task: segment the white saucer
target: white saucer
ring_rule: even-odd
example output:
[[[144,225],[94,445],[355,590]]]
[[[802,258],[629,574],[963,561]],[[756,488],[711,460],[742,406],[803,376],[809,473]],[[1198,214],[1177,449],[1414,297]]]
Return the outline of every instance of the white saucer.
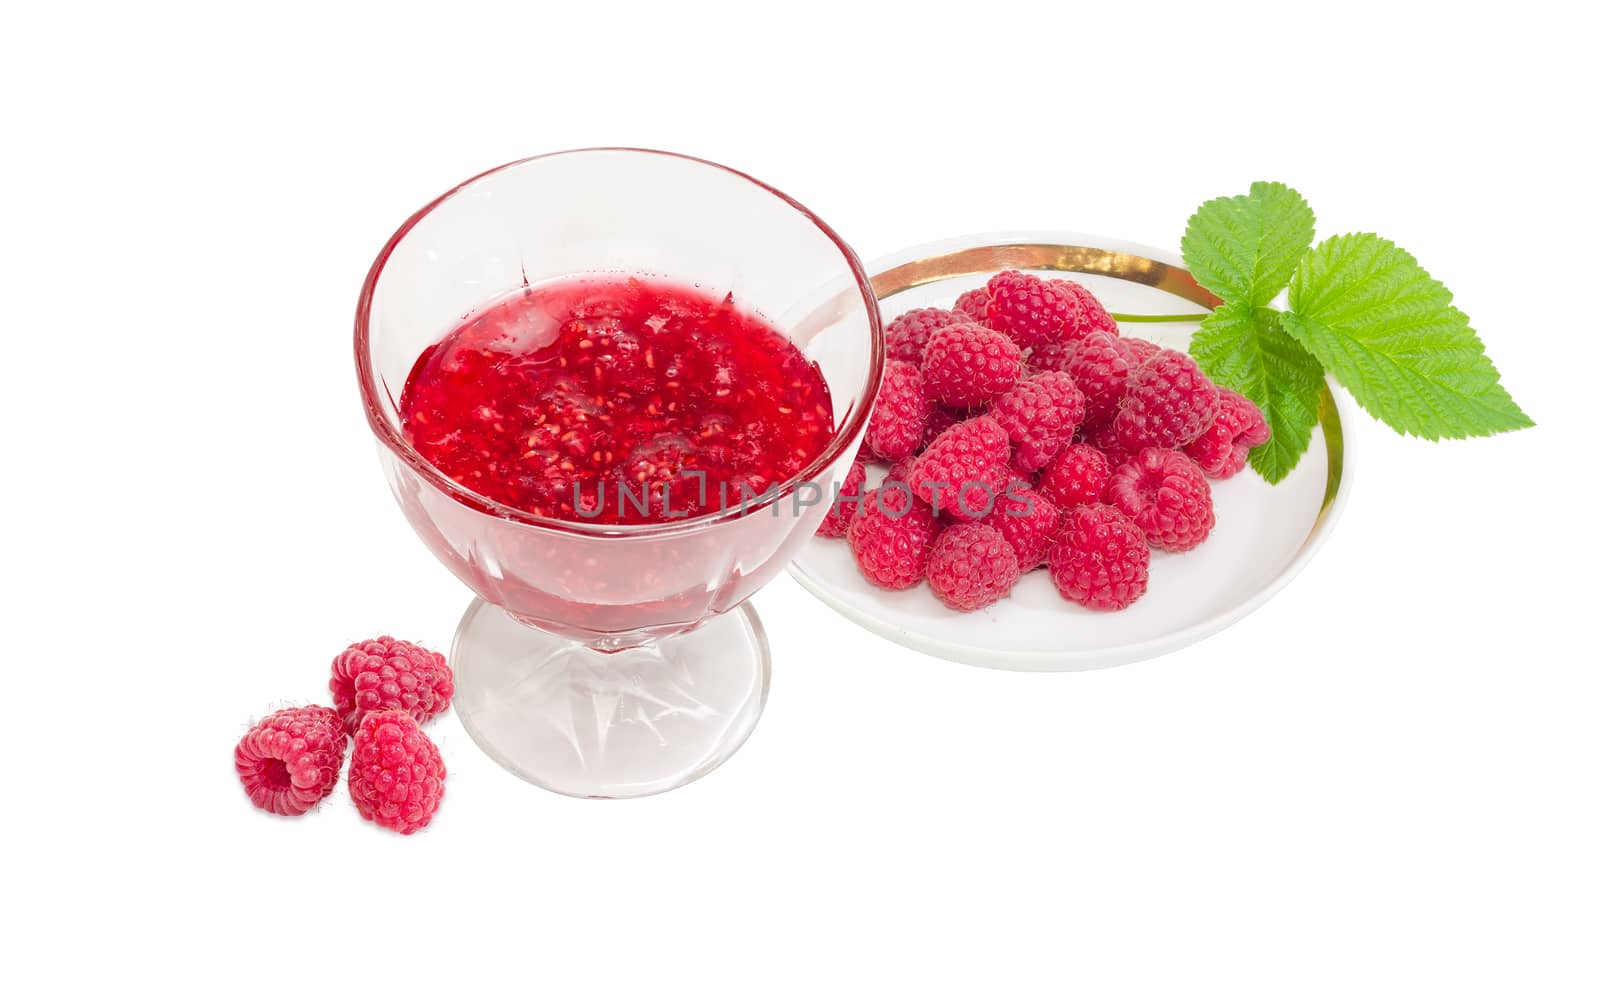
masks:
[[[1120,613],[1093,613],[1061,598],[1043,568],[1024,576],[1009,597],[986,610],[965,614],[946,609],[924,585],[902,592],[881,591],[859,575],[845,540],[814,538],[789,566],[796,580],[837,611],[878,635],[930,655],[979,666],[1024,671],[1080,671],[1130,663],[1176,650],[1216,632],[1250,613],[1293,579],[1320,547],[1348,501],[1352,465],[1350,439],[1343,426],[1354,409],[1342,391],[1333,386],[1324,391],[1320,422],[1307,453],[1290,476],[1274,488],[1248,469],[1231,479],[1212,484],[1217,523],[1207,542],[1187,554],[1153,553],[1148,593]],[[1112,312],[1155,314],[1197,312],[1215,302],[1181,267],[1181,259],[1171,253],[1096,236],[1059,233],[1024,233],[973,237],[927,245],[877,261],[870,268],[886,322],[911,307],[952,305],[957,296],[1003,268],[1074,273]],[[1122,332],[1183,349],[1196,323],[1125,323]]]

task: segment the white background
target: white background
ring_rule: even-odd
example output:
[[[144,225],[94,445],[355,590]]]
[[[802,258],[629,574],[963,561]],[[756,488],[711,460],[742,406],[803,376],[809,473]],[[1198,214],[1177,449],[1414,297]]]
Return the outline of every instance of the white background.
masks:
[[[536,4],[500,6],[30,5],[7,12],[0,50],[6,516],[5,830],[0,967],[32,984],[152,976],[182,984],[626,985],[1595,986],[1597,965],[1597,652],[1594,642],[1596,311],[1592,33],[1539,2],[1426,15],[1395,3],[1231,10],[1219,5],[832,5]],[[1397,240],[1454,290],[1538,429],[1441,447],[1399,438],[1362,416],[1356,493],[1339,531],[1300,579],[1243,624],[1174,656],[1102,673],[1031,677],[949,665],[882,642],[842,621],[783,576],[755,598],[775,646],[775,679],[765,721],[731,763],[682,791],[633,802],[577,802],[519,783],[480,754],[450,715],[432,730],[450,767],[448,797],[433,827],[407,840],[360,822],[341,787],[318,813],[288,821],[252,810],[233,776],[229,751],[247,724],[280,703],[322,700],[328,661],[347,641],[387,631],[444,648],[468,596],[411,534],[384,488],[357,400],[349,340],[357,286],[383,240],[411,211],[460,178],[521,155],[596,143],[659,146],[724,161],[787,190],[830,222],[867,258],[935,238],[1002,228],[1087,230],[1174,249],[1194,205],[1268,177],[1296,185],[1317,209],[1319,234],[1372,229]]]

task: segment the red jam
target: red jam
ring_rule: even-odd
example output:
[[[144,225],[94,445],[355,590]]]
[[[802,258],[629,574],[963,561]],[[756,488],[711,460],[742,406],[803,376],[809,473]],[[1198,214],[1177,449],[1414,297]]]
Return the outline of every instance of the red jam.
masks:
[[[831,399],[821,373],[786,337],[727,297],[717,298],[681,284],[621,276],[577,278],[523,289],[476,313],[421,355],[411,373],[400,403],[405,436],[419,453],[458,483],[493,500],[541,516],[603,524],[637,524],[692,517],[729,507],[795,475],[818,455],[834,431]]]

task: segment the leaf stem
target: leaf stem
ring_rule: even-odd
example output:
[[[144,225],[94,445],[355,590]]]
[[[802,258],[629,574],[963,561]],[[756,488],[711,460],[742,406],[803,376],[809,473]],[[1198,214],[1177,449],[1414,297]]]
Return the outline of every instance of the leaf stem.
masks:
[[[1200,322],[1210,313],[1204,312],[1189,314],[1129,314],[1113,312],[1109,314],[1116,322],[1143,323]]]

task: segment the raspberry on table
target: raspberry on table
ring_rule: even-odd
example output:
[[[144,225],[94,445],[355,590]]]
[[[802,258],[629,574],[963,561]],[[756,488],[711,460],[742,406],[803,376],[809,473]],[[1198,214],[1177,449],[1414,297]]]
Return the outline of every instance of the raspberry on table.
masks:
[[[964,322],[953,324],[937,331],[929,338],[920,367],[928,393],[935,401],[957,408],[971,408],[1009,390],[1022,377],[1021,349],[1006,335],[979,325]]]
[[[1061,286],[1062,290],[1074,298],[1077,307],[1074,316],[1063,328],[1063,335],[1069,339],[1080,339],[1094,332],[1103,332],[1115,337],[1120,333],[1118,325],[1105,308],[1089,289],[1080,283],[1065,279],[1055,279],[1052,283]]]
[[[1213,425],[1220,409],[1220,392],[1188,354],[1165,349],[1142,364],[1129,375],[1125,397],[1114,421],[1117,439],[1127,450],[1154,447],[1177,449],[1195,440]]]
[[[1197,464],[1181,451],[1151,447],[1143,451],[1133,460],[1116,469],[1108,490],[1108,500],[1142,530],[1153,547],[1175,552],[1191,550],[1206,539],[1215,523],[1212,499],[1208,482]]]
[[[1148,583],[1150,549],[1143,532],[1119,510],[1111,506],[1095,504],[1077,507],[1068,513],[1056,540],[1048,552],[1048,566],[1053,581],[1062,597],[1094,610],[1111,611],[1125,609],[1145,593]]]
[[[1090,445],[1081,443],[1070,446],[1049,463],[1040,473],[1037,482],[1037,489],[1060,510],[1068,510],[1087,504],[1104,503],[1113,468],[1105,453]]]
[[[235,769],[254,806],[282,816],[298,816],[313,808],[334,789],[344,758],[347,740],[339,713],[327,706],[313,705],[280,710],[262,719],[246,733],[235,748]]]
[[[421,724],[446,710],[453,695],[453,677],[445,657],[414,643],[383,636],[351,644],[333,660],[329,686],[346,732],[353,733],[365,714],[379,710],[404,710]]]
[[[1079,325],[1079,298],[1060,281],[1047,281],[1031,274],[1009,270],[994,275],[987,284],[989,298],[984,323],[1014,340],[1020,348],[1030,348],[1079,335],[1067,331]]]
[[[970,611],[988,607],[1008,594],[1019,578],[1020,572],[1014,549],[995,528],[983,523],[971,522],[953,525],[944,529],[934,541],[927,561],[927,577],[933,594],[948,607],[960,611]]]
[[[1226,479],[1238,473],[1246,463],[1250,450],[1270,440],[1271,431],[1260,409],[1246,397],[1231,390],[1221,389],[1219,413],[1211,428],[1184,448],[1208,476],[1219,479]]]
[[[1042,564],[1060,526],[1061,512],[1044,494],[1027,484],[1017,484],[1011,486],[984,521],[995,528],[1011,546],[1016,556],[1019,570],[1025,574]]]
[[[971,520],[983,517],[1002,496],[1011,478],[1009,439],[1005,429],[991,416],[984,415],[955,424],[934,440],[912,465],[909,481],[918,499],[959,518]]]
[[[845,536],[858,508],[861,490],[865,483],[866,473],[865,465],[858,459],[852,463],[828,512],[818,530],[818,535],[828,538],[841,538]]]
[[[409,714],[400,710],[382,710],[366,714],[356,731],[347,785],[360,816],[390,830],[409,835],[427,826],[443,798],[446,771],[438,749]]]
[[[879,392],[866,427],[864,442],[877,457],[889,462],[894,462],[915,453],[920,447],[931,406],[920,371],[917,366],[906,361],[890,359],[886,363]]]
[[[865,494],[848,531],[849,544],[860,571],[870,583],[891,591],[916,586],[924,578],[929,550],[939,528],[931,508],[913,496],[904,482],[887,482]]]
[[[1005,429],[1012,444],[1014,464],[1019,470],[1030,473],[1045,465],[1070,441],[1084,415],[1083,396],[1069,376],[1061,372],[1046,371],[1037,373],[1021,381],[1009,391],[995,399],[988,414]]]
[[[989,293],[986,286],[981,286],[963,293],[958,298],[954,306],[955,311],[966,315],[974,322],[983,323],[986,318],[989,299]]]
[[[905,361],[920,364],[929,337],[937,330],[957,322],[976,322],[967,312],[932,308],[911,309],[892,320],[885,329],[887,355],[889,359]]]
[[[1137,364],[1129,358],[1127,345],[1119,338],[1096,330],[1071,346],[1063,359],[1064,369],[1073,379],[1083,393],[1086,407],[1085,420],[1095,424],[1115,418],[1126,390],[1129,374]]]

